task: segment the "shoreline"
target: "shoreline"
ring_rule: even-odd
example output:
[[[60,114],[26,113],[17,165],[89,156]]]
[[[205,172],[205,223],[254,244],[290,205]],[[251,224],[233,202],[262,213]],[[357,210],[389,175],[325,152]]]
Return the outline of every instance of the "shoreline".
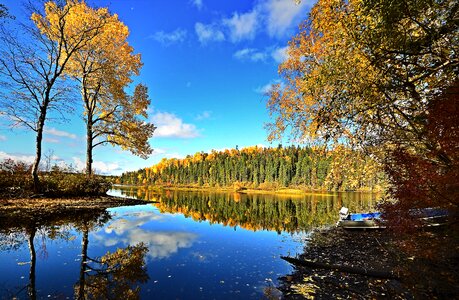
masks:
[[[459,244],[456,238],[448,236],[448,229],[430,232],[416,232],[409,236],[403,236],[390,230],[364,231],[347,231],[338,227],[333,227],[327,229],[317,230],[312,233],[309,241],[305,242],[304,252],[295,259],[311,261],[317,265],[324,264],[328,266],[342,266],[341,270],[333,269],[312,268],[293,264],[294,270],[291,274],[281,277],[278,289],[283,293],[285,299],[409,299],[452,299],[459,295],[457,268],[458,264],[456,250]],[[385,272],[393,274],[395,278],[379,278],[368,275],[358,274],[343,271],[343,269],[362,269],[362,273]],[[415,252],[403,245],[410,237],[420,249]],[[433,248],[435,255],[427,255]]]
[[[42,211],[48,213],[64,211],[99,210],[104,210],[108,208],[145,204],[150,203],[149,201],[130,198],[126,198],[107,195],[101,196],[69,197],[52,198],[48,197],[38,198],[16,198],[0,199],[0,212],[3,215],[14,213],[16,214],[26,212],[38,212]]]
[[[384,192],[380,190],[373,190],[339,191],[317,190],[306,189],[288,188],[281,188],[272,190],[247,188],[240,189],[236,189],[231,187],[205,187],[185,186],[181,186],[137,185],[128,185],[114,184],[112,188],[140,188],[159,192],[165,190],[199,192],[199,191],[210,192],[234,193],[249,194],[272,194],[279,195],[300,196],[311,195],[332,196],[338,193],[355,192],[362,193],[379,194]]]

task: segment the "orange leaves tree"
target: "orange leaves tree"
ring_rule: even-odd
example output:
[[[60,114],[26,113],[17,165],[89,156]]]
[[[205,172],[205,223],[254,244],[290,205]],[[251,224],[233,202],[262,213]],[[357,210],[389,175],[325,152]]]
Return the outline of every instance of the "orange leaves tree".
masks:
[[[87,175],[92,175],[93,149],[99,145],[105,144],[118,145],[144,158],[153,151],[147,142],[154,132],[154,126],[144,121],[147,117],[146,111],[150,103],[147,87],[141,84],[136,86],[133,96],[128,95],[124,90],[132,81],[132,76],[138,75],[142,66],[139,54],[134,54],[133,49],[127,42],[129,31],[126,25],[121,22],[116,14],[110,14],[106,8],[94,9],[86,5],[84,1],[76,1],[77,17],[68,19],[68,30],[64,34],[70,38],[74,31],[94,23],[102,23],[103,25],[91,41],[78,49],[71,58],[65,72],[80,83],[84,112],[84,119],[86,126],[86,139],[87,143],[86,156],[86,171]],[[51,16],[52,22],[59,22],[55,16]]]
[[[424,138],[422,129],[426,124],[426,113],[429,100],[450,84],[457,76],[459,62],[457,54],[459,50],[457,15],[458,1],[427,1],[413,0],[396,2],[383,0],[353,0],[349,1],[335,0],[319,0],[312,9],[308,18],[300,28],[300,33],[289,42],[288,59],[278,67],[283,83],[274,86],[269,95],[268,107],[274,120],[268,127],[271,140],[288,133],[301,140],[320,141],[341,141],[354,142],[369,148],[403,144],[405,148],[432,148],[436,147]]]
[[[36,132],[36,150],[35,159],[31,169],[35,190],[39,190],[39,183],[38,170],[42,152],[42,143],[44,126],[51,110],[62,112],[65,107],[70,107],[68,95],[70,88],[69,82],[65,80],[65,70],[72,56],[78,51],[86,46],[99,32],[104,23],[103,20],[96,20],[92,23],[86,23],[82,26],[71,28],[69,20],[79,20],[79,2],[71,0],[64,3],[51,1],[47,2],[42,9],[32,7],[33,12],[31,16],[32,24],[23,26],[18,30],[2,27],[2,38],[0,64],[0,71],[3,94],[0,103],[2,114],[10,118],[12,126],[21,126]]]
[[[381,158],[390,153],[401,153],[385,163],[403,163],[395,158],[404,156],[406,167],[397,170],[413,176],[409,156],[428,164],[432,174],[418,173],[426,180],[453,169],[455,153],[447,150],[443,147],[445,132],[453,132],[447,140],[452,141],[457,134],[458,126],[450,126],[447,115],[439,112],[448,107],[453,109],[455,100],[447,101],[441,94],[457,80],[459,73],[459,24],[457,20],[459,3],[453,0],[437,1],[408,0],[402,1],[376,0],[319,0],[312,9],[309,16],[300,29],[300,33],[291,40],[287,52],[289,58],[278,67],[283,83],[274,86],[269,94],[268,107],[274,120],[268,127],[271,140],[289,134],[297,139],[330,144],[348,143],[367,150]],[[452,176],[441,178],[443,186],[451,186]],[[432,124],[446,129],[441,132],[433,131]],[[398,198],[403,189],[401,185],[395,194]],[[410,180],[413,185],[417,181],[414,175]],[[436,197],[439,205],[446,204]],[[415,204],[406,202],[410,207]]]

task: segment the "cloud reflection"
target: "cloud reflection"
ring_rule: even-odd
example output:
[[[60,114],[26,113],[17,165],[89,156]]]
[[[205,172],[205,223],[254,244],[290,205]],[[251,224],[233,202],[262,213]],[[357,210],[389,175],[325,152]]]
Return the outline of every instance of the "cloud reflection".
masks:
[[[185,232],[171,232],[167,231],[161,232],[150,232],[137,228],[128,233],[128,244],[136,244],[140,242],[144,242],[148,246],[149,250],[148,256],[152,258],[165,258],[177,252],[179,248],[187,248],[191,247],[194,241],[197,237],[197,235],[193,233]]]
[[[197,234],[183,231],[155,231],[143,228],[141,226],[148,223],[157,221],[163,218],[163,216],[150,212],[144,212],[146,211],[128,215],[135,218],[127,219],[121,218],[114,220],[111,224],[100,231],[94,234],[94,238],[106,247],[114,246],[119,244],[126,245],[135,245],[142,242],[148,247],[149,251],[147,256],[153,259],[159,259],[166,258],[177,252],[182,248],[190,248],[197,238]]]

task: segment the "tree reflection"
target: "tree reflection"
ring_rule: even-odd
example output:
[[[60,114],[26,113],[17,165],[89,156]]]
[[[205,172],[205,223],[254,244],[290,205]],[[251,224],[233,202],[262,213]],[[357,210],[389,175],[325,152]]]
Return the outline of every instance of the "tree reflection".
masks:
[[[149,249],[142,244],[134,246],[128,246],[125,248],[119,248],[113,253],[108,252],[100,258],[96,259],[91,258],[87,255],[88,235],[86,230],[83,237],[82,258],[80,273],[80,278],[75,287],[75,298],[80,299],[139,299],[140,288],[137,284],[147,282],[149,278],[146,271],[145,264],[145,255]]]
[[[291,196],[283,195],[200,192],[166,191],[161,194],[145,188],[135,189],[131,188],[121,192],[129,196],[135,195],[139,198],[160,200],[155,205],[161,212],[174,213],[180,213],[197,221],[207,221],[233,227],[239,227],[249,230],[266,230],[292,233],[302,231],[307,231],[320,226],[333,224],[337,221],[339,209],[344,205],[354,211],[365,211],[373,209],[376,202],[376,194],[351,193],[311,194],[304,196]]]
[[[145,266],[145,255],[149,250],[142,244],[117,249],[114,253],[108,252],[99,258],[92,258],[88,255],[89,237],[89,232],[93,231],[104,224],[109,219],[101,218],[96,219],[84,219],[75,226],[82,234],[82,242],[79,278],[74,288],[75,295],[75,299],[138,299],[140,290],[138,283],[142,283],[147,281],[148,277]]]
[[[30,226],[25,229],[27,236],[28,245],[29,249],[30,257],[29,281],[28,290],[27,288],[28,295],[30,299],[35,300],[36,298],[35,276],[36,262],[36,253],[34,244],[34,240],[37,229],[38,228],[34,226]]]
[[[102,225],[110,219],[110,215],[104,210],[95,209],[97,210],[78,212],[68,212],[64,211],[56,212],[45,212],[35,213],[31,211],[19,215],[15,214],[12,216],[5,215],[0,218],[0,250],[18,250],[23,244],[27,244],[30,256],[29,281],[27,285],[16,292],[11,292],[13,298],[26,289],[28,298],[33,300],[37,299],[36,284],[36,269],[37,253],[35,243],[37,234],[41,236],[43,243],[42,249],[46,249],[45,244],[47,239],[54,239],[65,238],[71,234],[69,232],[73,226],[77,228],[91,223],[94,228]],[[86,233],[86,241],[87,239],[87,231]]]

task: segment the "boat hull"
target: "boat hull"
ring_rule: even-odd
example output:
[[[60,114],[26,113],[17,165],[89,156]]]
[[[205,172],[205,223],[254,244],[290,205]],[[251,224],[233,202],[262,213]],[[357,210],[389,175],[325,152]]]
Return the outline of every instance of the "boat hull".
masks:
[[[382,229],[386,228],[386,227],[381,219],[381,212],[372,212],[370,213],[358,213],[342,215],[341,218],[337,225],[345,229]],[[422,209],[414,209],[410,211],[411,218],[421,221],[420,227],[431,227],[440,226],[446,224],[449,217],[450,216],[448,211],[443,209],[433,208],[426,208]]]
[[[345,229],[382,229],[386,227],[382,225],[373,219],[368,219],[370,220],[357,220],[359,221],[353,220],[340,220],[337,225]]]

